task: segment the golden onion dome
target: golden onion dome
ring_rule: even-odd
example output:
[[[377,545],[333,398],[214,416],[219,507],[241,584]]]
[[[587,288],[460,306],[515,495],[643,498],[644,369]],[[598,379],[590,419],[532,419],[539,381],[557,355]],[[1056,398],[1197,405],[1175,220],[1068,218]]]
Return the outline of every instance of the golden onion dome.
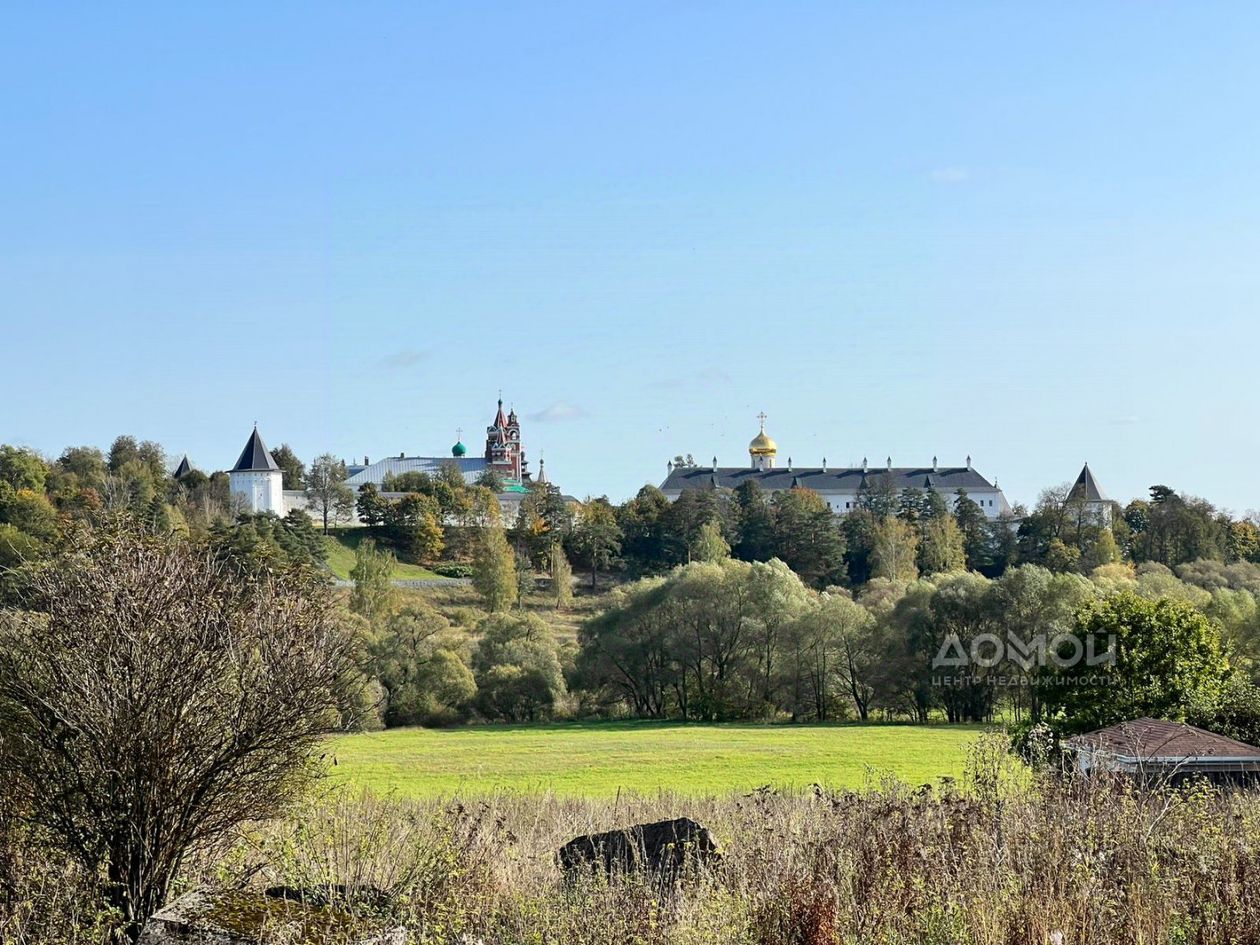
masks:
[[[774,440],[767,435],[763,430],[749,443],[749,454],[756,456],[772,456],[777,454],[777,445]]]

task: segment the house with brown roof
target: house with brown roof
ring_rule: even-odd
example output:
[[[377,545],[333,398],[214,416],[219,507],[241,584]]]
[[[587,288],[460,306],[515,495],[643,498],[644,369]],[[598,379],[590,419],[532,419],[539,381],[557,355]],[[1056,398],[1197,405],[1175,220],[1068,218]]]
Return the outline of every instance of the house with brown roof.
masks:
[[[1186,724],[1147,718],[1142,718],[1073,737],[1065,745],[1074,756],[1077,768],[1083,773],[1100,772],[1120,773],[1151,780],[1181,781],[1191,778],[1203,778],[1220,783],[1260,783],[1260,748]]]

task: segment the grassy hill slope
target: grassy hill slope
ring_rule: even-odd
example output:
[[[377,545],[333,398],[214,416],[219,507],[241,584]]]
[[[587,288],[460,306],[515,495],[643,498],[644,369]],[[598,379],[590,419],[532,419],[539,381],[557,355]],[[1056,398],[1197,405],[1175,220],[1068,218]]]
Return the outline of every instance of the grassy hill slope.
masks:
[[[363,529],[350,529],[323,536],[328,549],[327,565],[338,579],[350,580],[350,570],[354,567],[356,550],[360,541],[366,536]],[[433,572],[421,566],[399,562],[391,576],[396,580],[406,580],[425,579],[439,577]]]

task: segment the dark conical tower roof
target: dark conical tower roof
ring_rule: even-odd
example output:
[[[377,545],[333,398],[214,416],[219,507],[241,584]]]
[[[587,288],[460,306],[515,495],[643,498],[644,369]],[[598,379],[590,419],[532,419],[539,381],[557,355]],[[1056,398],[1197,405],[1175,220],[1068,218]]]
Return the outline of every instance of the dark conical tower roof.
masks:
[[[1086,462],[1069,493],[1068,499],[1089,502],[1105,502],[1110,501],[1097,482]]]
[[[276,463],[255,427],[237,462],[231,471],[278,471],[280,467]]]
[[[173,478],[177,480],[181,479],[192,471],[191,465],[185,453],[173,474]]]

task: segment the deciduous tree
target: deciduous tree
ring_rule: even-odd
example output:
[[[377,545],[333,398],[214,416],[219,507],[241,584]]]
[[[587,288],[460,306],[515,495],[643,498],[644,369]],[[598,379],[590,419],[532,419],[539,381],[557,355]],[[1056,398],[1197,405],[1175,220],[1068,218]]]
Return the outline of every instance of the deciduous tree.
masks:
[[[902,520],[889,516],[874,525],[871,556],[873,577],[882,577],[894,581],[913,581],[918,575],[916,563],[918,541],[913,529]]]
[[[355,495],[346,483],[348,472],[345,463],[330,454],[322,454],[314,460],[307,476],[305,492],[308,500],[322,519],[324,533],[328,533],[330,525],[349,518],[355,508]]]
[[[494,612],[510,609],[517,600],[518,592],[515,564],[515,557],[502,528],[498,527],[483,528],[474,547],[472,584],[481,596],[487,609]]]
[[[730,557],[731,548],[723,536],[720,523],[713,520],[702,526],[694,544],[691,555],[691,560],[705,562],[718,561]]]
[[[355,550],[355,563],[350,572],[353,587],[350,598],[350,610],[370,619],[378,619],[390,610],[395,595],[391,579],[397,562],[391,552],[378,549],[375,541],[370,538],[362,538]]]
[[[1141,717],[1182,720],[1195,704],[1213,702],[1227,672],[1217,630],[1209,619],[1188,603],[1169,599],[1148,600],[1131,593],[1120,593],[1086,605],[1079,614],[1071,631],[1072,642],[1059,647],[1056,684],[1044,688],[1047,708],[1056,715],[1058,724],[1066,731],[1086,731]],[[1114,660],[1103,659],[1114,642]]]
[[[573,586],[573,572],[561,544],[557,542],[552,545],[549,555],[551,587],[555,608],[559,610],[565,610],[572,606],[574,597]]]
[[[621,532],[617,524],[615,512],[606,498],[587,500],[580,510],[573,534],[574,550],[590,569],[592,590],[597,587],[597,577],[599,569],[607,569],[621,547]]]

